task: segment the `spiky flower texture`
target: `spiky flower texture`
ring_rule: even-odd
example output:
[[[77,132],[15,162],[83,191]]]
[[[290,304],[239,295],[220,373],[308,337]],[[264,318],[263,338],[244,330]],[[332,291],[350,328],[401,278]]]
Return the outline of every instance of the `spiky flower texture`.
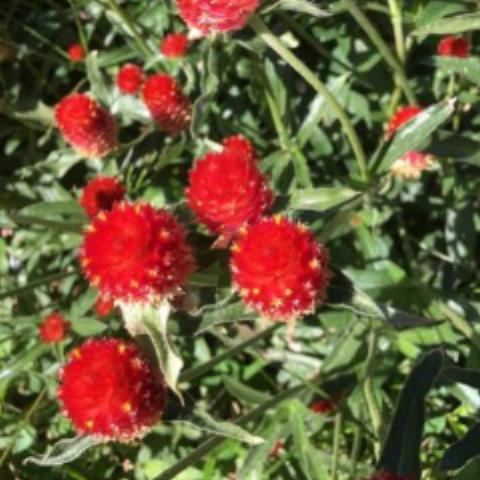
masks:
[[[190,208],[194,211],[198,219],[208,227],[212,232],[217,233],[230,237],[244,224],[258,220],[266,209],[271,205],[274,196],[269,189],[266,181],[258,169],[254,150],[250,143],[242,137],[236,136],[224,139],[224,147],[223,152],[209,153],[202,159],[198,160],[195,166],[189,173],[189,186],[187,190],[187,197]]]
[[[66,141],[80,154],[85,157],[90,158],[102,157],[108,154],[117,147],[117,129],[113,116],[99,105],[97,101],[84,94],[75,93],[63,98],[55,108],[55,115],[56,123]]]
[[[83,190],[80,200],[80,204],[88,216],[93,218],[101,211],[110,210],[114,204],[122,200],[125,195],[125,189],[121,182],[114,177],[106,177],[100,176],[89,182]]]
[[[206,35],[216,32],[226,32],[238,30],[244,27],[250,17],[256,10],[260,6],[261,0],[176,0],[180,15],[187,25],[193,30],[202,35]]]
[[[155,378],[147,362],[134,344],[114,339],[97,339],[88,341],[72,352],[68,361],[62,370],[60,377],[61,383],[57,394],[63,405],[63,412],[69,417],[78,433],[96,436],[103,440],[128,441],[142,436],[159,418],[165,404],[165,389],[162,381]]]
[[[129,95],[133,95],[137,93],[140,89],[142,85],[144,79],[144,75],[143,71],[139,65],[129,63],[123,66],[119,71],[116,80],[117,85],[120,91],[125,94]]]
[[[85,273],[91,284],[99,289],[101,294],[127,303],[140,302],[150,303],[179,292],[193,269],[193,260],[191,248],[186,243],[184,229],[171,214],[164,210],[157,210],[148,204],[142,203],[134,204],[123,202],[115,205],[111,211],[101,212],[87,229],[81,250],[81,264]]]
[[[460,37],[450,36],[442,38],[438,45],[437,50],[438,55],[441,56],[463,58],[467,58],[470,54],[470,45],[469,41]]]
[[[170,33],[164,37],[160,46],[160,50],[162,54],[166,57],[171,58],[179,58],[184,57],[187,51],[188,47],[188,37],[181,33]]]
[[[392,138],[395,133],[408,122],[421,113],[422,109],[418,107],[414,106],[403,106],[398,109],[392,117],[389,122],[387,126],[386,137],[388,139]]]
[[[75,63],[80,62],[84,60],[86,55],[85,49],[83,47],[80,43],[73,43],[68,47],[67,52],[70,60]]]
[[[171,135],[176,135],[188,127],[191,119],[191,105],[190,101],[183,93],[178,83],[173,77],[163,74],[157,74],[149,77],[145,83],[143,89],[143,99],[152,117],[158,126],[160,130]]]
[[[326,249],[318,242],[307,228],[282,217],[274,217],[264,219],[249,227],[232,248],[231,268],[235,285],[246,304],[263,316],[273,320],[290,322],[313,311],[315,307],[325,296],[329,276]]]

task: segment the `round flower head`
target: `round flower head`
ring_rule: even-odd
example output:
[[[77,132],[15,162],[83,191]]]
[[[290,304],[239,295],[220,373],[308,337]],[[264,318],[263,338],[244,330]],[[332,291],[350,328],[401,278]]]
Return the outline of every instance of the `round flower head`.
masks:
[[[172,33],[165,36],[160,46],[160,51],[165,57],[174,58],[184,57],[187,51],[188,47],[188,40],[187,36],[181,33]]]
[[[100,211],[109,210],[113,207],[114,204],[122,200],[125,195],[125,188],[116,177],[97,177],[86,185],[82,192],[80,200],[80,204],[89,217],[95,217]]]
[[[55,109],[55,115],[56,123],[66,141],[80,154],[88,158],[102,157],[108,154],[117,147],[117,131],[115,121],[112,115],[101,107],[95,100],[84,94],[71,94],[61,100]]]
[[[244,27],[250,17],[256,10],[260,6],[261,0],[177,0],[177,5],[180,15],[187,25],[195,32],[201,35],[206,35],[216,32],[225,32],[238,30]]]
[[[470,44],[465,38],[451,36],[447,36],[440,41],[437,48],[437,52],[439,56],[455,57],[464,58],[468,57],[470,53]]]
[[[114,339],[97,339],[88,341],[72,352],[60,375],[60,384],[58,396],[63,406],[63,412],[71,420],[78,434],[89,434],[105,440],[127,441],[143,436],[152,425],[159,419],[165,403],[165,389],[162,381],[155,378],[149,366],[137,347],[133,344]]]
[[[190,101],[183,93],[175,79],[167,75],[161,74],[156,74],[148,78],[143,87],[143,99],[152,117],[157,124],[160,130],[171,135],[176,135],[188,127],[191,119],[191,105]]]
[[[226,146],[221,153],[208,153],[204,158],[197,161],[195,167],[189,172],[189,186],[187,190],[187,197],[190,208],[194,211],[200,222],[204,223],[212,232],[230,236],[246,223],[258,220],[266,209],[271,206],[273,196],[264,178],[258,169],[254,154],[253,147],[246,148],[247,141],[238,137],[233,137],[225,141]]]
[[[305,314],[312,312],[318,302],[322,301],[325,296],[328,280],[327,253],[324,247],[316,241],[312,233],[303,226],[292,222],[287,219],[276,216],[272,218],[266,218],[247,228],[240,240],[232,246],[231,268],[234,283],[245,303],[265,317],[280,321],[292,321]]]
[[[69,46],[67,52],[69,57],[72,62],[80,62],[84,60],[86,55],[86,53],[82,45],[78,43],[74,43]]]
[[[106,317],[112,312],[115,307],[113,300],[110,297],[106,296],[99,295],[95,303],[94,308],[96,315],[100,318]]]
[[[422,109],[414,106],[405,106],[399,108],[390,120],[388,124],[386,134],[386,138],[388,139],[392,138],[395,133],[408,122],[422,112]]]
[[[390,168],[391,174],[395,176],[400,177],[406,180],[415,180],[420,178],[422,172],[434,169],[437,165],[437,163],[433,156],[422,152],[414,151],[410,151],[405,154],[399,159],[394,162]]]
[[[53,312],[44,318],[43,322],[39,327],[39,331],[42,342],[47,343],[57,343],[65,339],[67,333],[70,328],[70,324],[61,314],[57,312]]]
[[[125,94],[129,94],[133,95],[137,93],[140,89],[142,85],[144,78],[144,74],[142,68],[135,64],[127,64],[122,67],[118,73],[116,80],[117,85],[120,91]]]
[[[164,210],[157,210],[150,205],[142,203],[132,204],[125,202],[114,205],[113,210],[99,213],[86,231],[81,252],[81,264],[85,274],[93,286],[97,287],[102,295],[107,295],[113,299],[129,303],[136,302],[145,302],[150,303],[179,292],[193,269],[193,259],[191,249],[186,243],[184,229],[171,214]]]
[[[225,138],[222,143],[225,149],[229,149],[231,150],[236,149],[241,151],[252,160],[256,160],[257,154],[255,148],[250,141],[241,135],[235,135]]]

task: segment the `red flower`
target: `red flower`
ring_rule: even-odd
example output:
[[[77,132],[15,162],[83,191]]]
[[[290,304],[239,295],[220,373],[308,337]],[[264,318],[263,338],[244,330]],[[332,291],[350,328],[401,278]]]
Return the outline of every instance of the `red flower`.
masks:
[[[405,106],[399,108],[390,120],[387,127],[386,138],[390,139],[396,132],[398,130],[415,117],[422,112],[422,109],[415,106]]]
[[[69,46],[67,52],[69,57],[72,62],[80,62],[85,59],[86,54],[85,50],[82,45],[78,43],[74,43]]]
[[[63,405],[63,411],[70,418],[78,434],[90,434],[106,440],[126,441],[143,436],[146,432],[159,418],[165,403],[165,390],[162,381],[155,379],[149,366],[135,345],[115,339],[102,339],[88,341],[73,351],[60,376],[61,384],[57,394]]]
[[[99,289],[101,294],[109,296],[114,300],[148,302],[177,293],[186,281],[193,268],[192,252],[186,242],[184,229],[171,214],[164,210],[157,210],[145,203],[132,204],[124,202],[115,205],[111,211],[101,212],[87,229],[81,251],[81,264],[85,274],[92,284]]]
[[[273,196],[264,178],[258,169],[254,155],[254,150],[248,141],[240,137],[230,137],[224,141],[225,149],[220,153],[209,153],[202,159],[198,160],[195,166],[189,173],[189,187],[187,191],[188,203],[199,219],[203,223],[213,232],[223,234],[227,237],[231,235],[246,223],[258,220],[266,209],[272,205]]]
[[[191,105],[190,101],[183,93],[175,79],[167,75],[161,74],[156,74],[148,78],[143,87],[143,99],[153,118],[161,130],[171,135],[179,134],[183,130],[187,128],[191,119]]]
[[[290,321],[313,311],[316,304],[324,299],[328,282],[327,253],[325,249],[304,226],[296,224],[284,218],[274,217],[264,219],[246,229],[244,235],[232,248],[231,268],[234,282],[245,302],[263,316],[280,321]]]
[[[236,149],[240,150],[247,156],[254,161],[257,157],[256,151],[251,142],[241,135],[235,135],[225,138],[222,143],[226,149]]]
[[[324,414],[329,413],[335,409],[336,405],[335,403],[330,400],[320,400],[315,402],[310,405],[310,410],[315,413]]]
[[[407,180],[414,180],[419,179],[422,173],[427,170],[431,170],[435,168],[437,164],[437,162],[432,155],[417,151],[409,151],[391,165],[390,172],[395,176],[403,178]]]
[[[130,94],[134,95],[139,91],[142,85],[144,78],[144,74],[142,69],[138,65],[129,63],[123,66],[118,73],[116,80],[117,85],[120,91],[125,94]]]
[[[437,50],[438,55],[442,56],[453,57],[465,58],[469,56],[470,52],[470,44],[465,38],[451,36],[447,36],[440,41],[438,45]]]
[[[70,328],[70,323],[58,312],[53,312],[44,318],[43,322],[39,327],[40,336],[41,340],[45,343],[57,343],[65,339],[67,333]]]
[[[112,312],[115,307],[113,300],[107,296],[99,295],[95,303],[94,308],[96,315],[100,318],[106,317]]]
[[[203,35],[209,34],[213,32],[224,32],[238,30],[244,27],[250,17],[260,5],[261,0],[176,0],[180,15],[190,28],[197,31]]]
[[[80,204],[83,208],[89,217],[94,217],[101,211],[110,210],[116,202],[123,200],[125,193],[125,189],[118,179],[111,177],[97,177],[86,185],[82,192],[80,200]]]
[[[84,94],[71,94],[61,100],[55,109],[55,115],[56,123],[66,141],[79,153],[87,158],[98,157],[102,157],[106,155],[116,148],[117,144],[117,131],[115,121],[112,115],[101,107],[96,101]]]
[[[181,33],[172,33],[167,35],[166,35],[161,44],[160,49],[164,56],[172,58],[184,57],[188,48],[188,40],[187,36]]]
[[[284,449],[285,445],[283,441],[281,440],[276,440],[276,441],[273,447],[269,453],[269,457],[273,459],[275,459],[279,458],[282,450]]]

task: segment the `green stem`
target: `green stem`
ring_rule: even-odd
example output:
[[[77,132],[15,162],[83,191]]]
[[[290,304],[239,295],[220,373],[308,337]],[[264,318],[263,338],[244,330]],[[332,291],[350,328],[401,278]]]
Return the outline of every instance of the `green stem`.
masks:
[[[258,36],[284,60],[312,86],[318,93],[324,97],[326,102],[334,112],[341,124],[350,142],[357,161],[359,170],[361,175],[364,180],[368,180],[368,173],[366,163],[366,157],[360,140],[350,120],[340,104],[320,79],[295,55],[287,48],[279,38],[274,35],[258,16],[252,16],[249,23]]]
[[[151,57],[152,53],[146,42],[144,40],[135,23],[131,17],[118,5],[117,0],[106,0],[111,9],[120,17],[128,28],[136,43],[138,48],[144,56],[148,59]]]
[[[81,43],[86,52],[88,53],[89,49],[88,47],[88,43],[84,30],[80,21],[78,10],[76,3],[76,0],[69,0],[69,2],[73,11],[75,21],[79,35]]]
[[[357,4],[355,0],[341,0],[346,9],[347,9],[377,48],[387,63],[388,63],[395,73],[409,103],[413,105],[418,105],[418,104],[415,94],[410,86],[402,66],[398,60],[393,54],[386,43],[365,14]]]
[[[350,479],[355,480],[357,477],[357,467],[360,450],[362,439],[362,428],[359,424],[355,426],[354,434],[352,450],[351,456],[351,460]]]
[[[403,65],[406,59],[406,54],[404,42],[404,34],[403,29],[402,16],[401,11],[399,7],[399,0],[388,0],[391,14],[392,21],[392,25],[394,30],[395,43],[397,55]]]
[[[382,422],[381,415],[374,389],[373,380],[373,368],[375,359],[377,344],[377,333],[372,329],[369,335],[368,353],[366,363],[366,368],[364,384],[364,393],[367,405],[372,422],[373,429],[376,437],[375,446],[375,453],[378,459],[380,451],[380,447],[382,427]]]
[[[334,437],[333,442],[333,454],[332,467],[331,480],[338,480],[338,474],[340,451],[340,445],[342,429],[342,413],[340,412],[335,415]]]

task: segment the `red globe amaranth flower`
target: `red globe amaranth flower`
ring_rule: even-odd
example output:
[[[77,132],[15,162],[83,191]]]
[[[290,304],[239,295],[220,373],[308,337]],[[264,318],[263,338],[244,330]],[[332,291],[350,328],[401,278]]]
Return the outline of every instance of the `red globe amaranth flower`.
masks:
[[[100,211],[111,210],[114,204],[124,199],[125,195],[125,189],[119,180],[114,177],[104,177],[100,176],[89,182],[83,190],[80,200],[80,204],[89,217],[95,217]]]
[[[417,151],[410,151],[405,154],[399,159],[398,159],[391,165],[390,170],[391,174],[395,176],[400,177],[406,180],[415,180],[420,178],[422,172],[434,169],[438,164],[432,155]]]
[[[387,126],[386,137],[388,139],[392,138],[395,133],[408,122],[411,120],[423,111],[422,109],[415,106],[405,106],[398,109],[390,120]]]
[[[447,36],[440,41],[437,48],[437,52],[439,56],[466,58],[470,55],[470,43],[465,38],[451,36]]]
[[[86,55],[85,49],[84,49],[82,45],[78,43],[74,43],[69,46],[67,52],[69,57],[72,62],[80,62],[84,60]]]
[[[207,35],[214,32],[225,32],[238,30],[244,27],[250,17],[256,10],[260,6],[261,0],[177,0],[177,5],[181,17],[190,28],[202,35]]]
[[[117,130],[115,121],[112,115],[101,107],[95,100],[84,94],[75,93],[63,98],[55,108],[55,115],[56,123],[66,141],[80,154],[88,158],[102,157],[108,154],[117,147]]]
[[[65,339],[67,333],[70,328],[70,323],[66,321],[62,314],[58,312],[53,312],[44,318],[43,322],[39,327],[39,331],[42,342],[47,343],[57,343]]]
[[[257,154],[255,148],[250,141],[241,135],[236,135],[225,138],[222,143],[224,148],[232,150],[233,149],[237,149],[247,156],[252,160],[256,160]]]
[[[283,441],[281,440],[276,440],[276,441],[273,447],[269,453],[269,457],[272,459],[276,459],[280,457],[282,450],[284,450],[285,445]]]
[[[163,55],[170,58],[175,58],[184,57],[187,51],[188,47],[188,37],[181,33],[172,33],[165,36],[160,46],[160,50]]]
[[[123,66],[118,73],[116,80],[117,85],[120,91],[125,94],[129,94],[133,95],[137,93],[140,89],[142,85],[144,78],[144,74],[142,69],[138,65],[129,63]]]
[[[374,475],[368,480],[413,480],[413,478],[412,477],[404,476],[400,476],[387,471],[381,471],[374,473]]]
[[[277,216],[272,218],[266,218],[247,228],[240,239],[232,248],[231,268],[234,282],[245,303],[265,317],[280,321],[291,321],[314,310],[315,305],[325,297],[329,274],[327,264],[328,257],[326,250],[306,227]]]
[[[127,441],[143,436],[152,425],[159,419],[165,403],[165,389],[162,381],[155,379],[149,366],[139,350],[134,344],[115,339],[97,339],[88,341],[72,352],[60,375],[61,383],[58,392],[58,396],[63,405],[63,413],[70,418],[78,434],[89,434],[106,440]]]
[[[335,409],[336,405],[333,401],[329,400],[320,400],[315,402],[310,405],[310,410],[315,413],[324,414],[332,412]]]
[[[195,167],[189,172],[189,186],[186,193],[189,206],[194,211],[200,222],[204,223],[213,232],[229,237],[246,223],[258,220],[266,209],[272,205],[273,195],[269,189],[264,178],[258,169],[253,150],[248,141],[239,137],[231,137],[223,142],[226,147],[222,152],[214,153],[208,153],[204,158],[197,161]]]
[[[114,310],[115,306],[114,302],[109,296],[99,295],[95,303],[94,308],[96,314],[99,318],[103,318],[107,316]]]
[[[183,93],[180,87],[174,78],[164,74],[156,74],[148,78],[143,87],[143,99],[152,117],[162,131],[171,135],[176,135],[188,127],[191,119],[191,105],[190,101]]]
[[[85,274],[93,286],[97,287],[102,295],[126,302],[151,302],[178,293],[186,281],[194,266],[191,248],[186,243],[184,229],[171,214],[164,210],[157,210],[149,204],[142,203],[132,204],[124,202],[115,205],[111,211],[101,212],[87,228],[81,250],[81,264]]]

